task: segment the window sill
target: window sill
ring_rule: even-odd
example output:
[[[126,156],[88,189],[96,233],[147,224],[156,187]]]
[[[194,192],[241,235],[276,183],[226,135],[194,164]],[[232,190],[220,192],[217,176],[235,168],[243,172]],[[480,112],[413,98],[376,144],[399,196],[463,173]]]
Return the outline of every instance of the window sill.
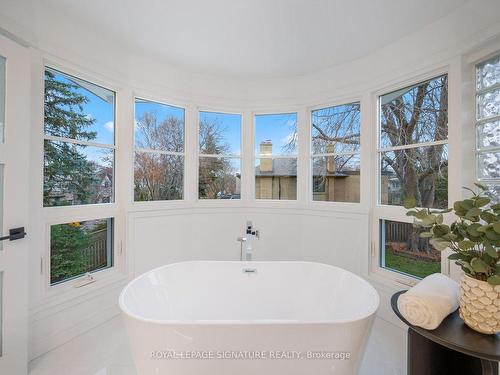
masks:
[[[375,283],[384,287],[392,292],[399,291],[403,289],[408,289],[416,285],[421,279],[416,278],[400,273],[388,270],[383,269],[379,267],[375,270],[370,271],[367,278],[371,281]]]
[[[80,282],[85,279],[85,275],[70,280],[53,286],[46,286],[44,295],[39,299],[35,305],[30,307],[30,314],[38,314],[48,310],[53,311],[57,311],[89,299],[93,298],[97,295],[104,293],[126,282],[127,276],[114,267],[109,269],[103,270],[92,274],[95,280],[94,282],[77,287]]]

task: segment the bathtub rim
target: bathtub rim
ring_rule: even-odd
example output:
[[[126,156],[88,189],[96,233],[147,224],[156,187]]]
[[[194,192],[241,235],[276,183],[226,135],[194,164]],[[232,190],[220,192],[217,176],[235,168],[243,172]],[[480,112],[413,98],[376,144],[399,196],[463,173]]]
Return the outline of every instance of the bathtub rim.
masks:
[[[320,262],[306,261],[289,261],[285,260],[273,261],[236,261],[230,260],[226,261],[210,260],[189,260],[170,263],[154,268],[139,275],[134,278],[127,283],[120,293],[119,298],[119,306],[122,314],[125,314],[127,317],[147,323],[178,326],[183,325],[199,325],[214,326],[218,325],[231,326],[244,326],[257,325],[261,326],[272,325],[324,325],[343,324],[360,322],[369,318],[375,314],[380,306],[380,297],[377,290],[366,280],[353,272],[344,269],[340,267]],[[201,319],[194,320],[162,319],[151,319],[143,317],[131,312],[127,307],[124,301],[124,296],[133,283],[147,274],[152,273],[160,269],[172,267],[176,265],[189,263],[237,263],[246,266],[261,263],[289,264],[291,263],[310,264],[333,268],[350,274],[354,277],[358,279],[372,291],[375,297],[375,302],[368,312],[360,317],[352,319],[318,320],[281,320],[259,319],[230,320],[224,319],[219,320],[209,319],[205,320]]]

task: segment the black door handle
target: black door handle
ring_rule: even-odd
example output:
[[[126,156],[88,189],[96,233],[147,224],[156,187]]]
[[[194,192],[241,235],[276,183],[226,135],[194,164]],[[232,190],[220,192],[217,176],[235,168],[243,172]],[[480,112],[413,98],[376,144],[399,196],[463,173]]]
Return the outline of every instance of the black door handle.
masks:
[[[25,231],[24,227],[20,227],[18,228],[14,228],[9,230],[9,235],[7,236],[0,237],[0,241],[8,240],[12,241],[24,238],[27,234]]]

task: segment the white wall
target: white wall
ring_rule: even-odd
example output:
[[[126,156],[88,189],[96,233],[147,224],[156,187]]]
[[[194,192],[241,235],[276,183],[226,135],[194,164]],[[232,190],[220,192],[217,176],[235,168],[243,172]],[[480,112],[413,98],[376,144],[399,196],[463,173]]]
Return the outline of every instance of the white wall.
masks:
[[[240,245],[236,240],[237,236],[244,234],[246,220],[252,220],[254,225],[260,230],[261,238],[253,242],[254,260],[298,260],[322,262],[343,267],[359,274],[363,269],[368,243],[368,220],[367,215],[336,212],[319,212],[296,209],[268,209],[264,210],[250,209],[219,210],[221,209],[198,209],[193,212],[168,212],[152,215],[147,214],[131,215],[130,220],[132,230],[130,246],[135,249],[133,258],[134,274],[138,275],[150,269],[163,264],[194,259],[225,260],[240,260]]]
[[[369,278],[378,288],[383,298],[379,316],[398,324],[387,303],[391,293],[405,286],[372,277],[369,272],[371,231],[372,226],[371,213],[374,175],[371,160],[374,154],[376,111],[373,92],[440,67],[450,70],[450,85],[460,94],[450,96],[450,129],[450,156],[454,155],[449,173],[454,182],[469,180],[471,168],[461,169],[473,151],[462,152],[462,140],[468,139],[467,130],[472,127],[462,115],[468,92],[462,88],[467,69],[466,54],[498,47],[500,31],[500,3],[496,0],[471,0],[452,14],[366,57],[322,72],[285,79],[249,80],[225,77],[211,77],[188,73],[121,49],[72,18],[68,19],[43,3],[24,0],[4,0],[0,12],[0,31],[32,47],[33,81],[33,130],[32,181],[34,201],[32,207],[33,254],[31,267],[30,354],[32,359],[119,312],[115,301],[120,289],[130,277],[162,264],[189,259],[238,259],[240,249],[235,237],[241,235],[246,220],[252,220],[262,233],[262,239],[255,244],[255,259],[285,259],[318,261],[341,266]],[[247,139],[253,111],[295,110],[299,112],[299,122],[307,121],[307,107],[338,102],[355,97],[362,99],[362,201],[360,205],[312,204],[307,197],[307,165],[299,165],[299,201],[290,203],[255,203],[251,197],[250,184],[242,187],[246,197],[241,203],[217,202],[209,204],[196,201],[196,156],[187,154],[186,202],[145,206],[131,204],[133,105],[134,93],[186,106],[187,143],[191,150],[196,149],[196,109],[200,107],[231,111],[242,111]],[[40,159],[41,141],[41,72],[44,61],[51,61],[116,90],[119,111],[117,115],[118,155],[116,214],[124,228],[118,239],[126,262],[122,273],[111,279],[100,280],[83,290],[68,290],[59,295],[48,293],[39,272],[40,256],[46,256],[46,231],[40,226],[44,216],[36,195],[41,183]],[[252,162],[252,145],[247,140],[243,165],[243,178],[251,178]],[[450,185],[450,198],[460,197],[460,183]],[[307,163],[307,146],[302,137],[301,159]]]

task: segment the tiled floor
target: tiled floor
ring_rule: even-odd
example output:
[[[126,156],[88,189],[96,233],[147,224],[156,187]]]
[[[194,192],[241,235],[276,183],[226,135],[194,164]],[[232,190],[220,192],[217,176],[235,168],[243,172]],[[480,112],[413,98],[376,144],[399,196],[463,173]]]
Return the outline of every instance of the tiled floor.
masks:
[[[132,360],[125,330],[120,317],[116,317],[102,325],[78,337],[64,345],[36,359],[30,363],[30,375],[137,375]],[[406,347],[406,336],[405,331],[381,319],[377,318],[370,336],[361,368],[360,375],[404,375],[406,367],[405,359]]]

